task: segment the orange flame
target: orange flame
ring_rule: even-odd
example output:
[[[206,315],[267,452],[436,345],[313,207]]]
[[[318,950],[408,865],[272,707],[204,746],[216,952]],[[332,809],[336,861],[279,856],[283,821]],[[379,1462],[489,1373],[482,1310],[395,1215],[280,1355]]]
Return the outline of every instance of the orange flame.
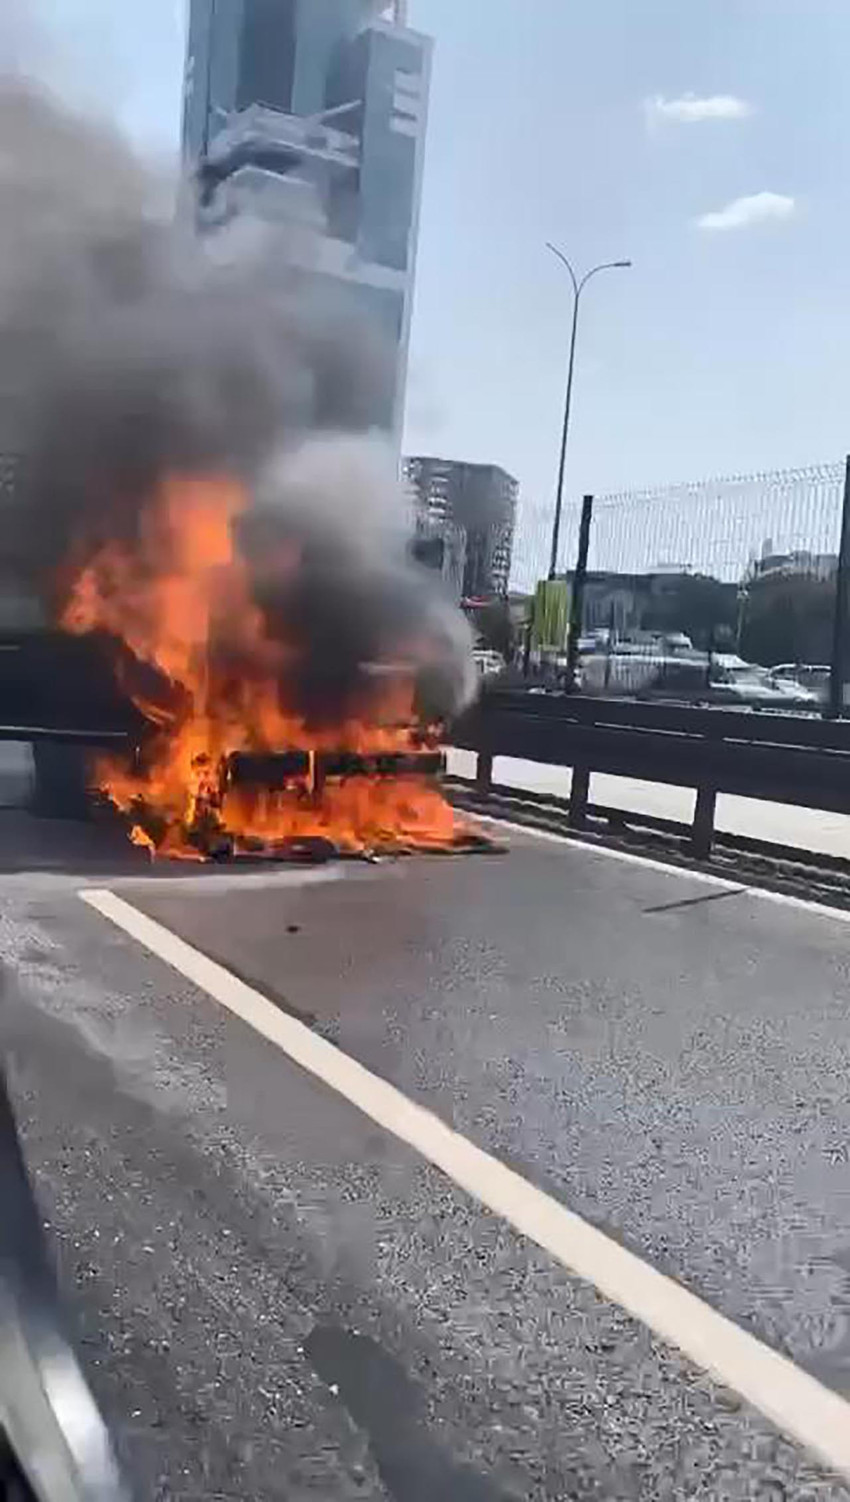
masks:
[[[456,833],[455,814],[436,787],[417,777],[349,777],[315,787],[310,776],[274,790],[229,787],[222,773],[230,753],[298,751],[406,752],[415,748],[411,685],[387,678],[380,707],[363,720],[350,720],[318,733],[280,701],[288,648],[267,636],[262,616],[252,599],[247,568],[234,546],[233,527],[249,503],[244,487],[229,477],[170,477],[160,486],[132,543],[115,540],[102,547],[75,578],[60,624],[78,635],[100,628],[120,637],[137,657],[159,669],[188,694],[189,711],[164,724],[138,699],[138,707],[159,726],[134,766],[112,757],[98,759],[95,777],[113,803],[133,820],[130,840],[158,854],[199,860],[220,840],[234,850],[268,850],[288,841],[320,836],[346,852],[451,845]]]
[[[144,829],[140,825],[135,825],[131,828],[129,836],[131,843],[141,848],[147,849],[153,857],[157,851],[154,842]]]

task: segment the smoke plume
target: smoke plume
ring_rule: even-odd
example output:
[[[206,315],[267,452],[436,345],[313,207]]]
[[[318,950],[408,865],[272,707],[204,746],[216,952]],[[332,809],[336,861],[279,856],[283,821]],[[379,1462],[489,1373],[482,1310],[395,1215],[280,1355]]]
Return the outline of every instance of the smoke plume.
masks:
[[[61,611],[69,561],[80,568],[109,540],[133,545],[156,487],[166,475],[230,475],[250,491],[251,507],[239,526],[238,540],[267,629],[295,648],[288,690],[303,713],[328,718],[350,709],[367,667],[407,653],[427,672],[441,713],[457,710],[470,691],[470,638],[462,615],[444,600],[432,578],[407,559],[403,500],[385,444],[367,429],[386,373],[386,354],[373,331],[333,306],[288,254],[284,234],[245,220],[212,235],[197,234],[189,193],[161,180],[116,136],[78,117],[26,81],[0,80],[0,389],[12,391],[24,465],[27,524],[22,566],[56,618]]]

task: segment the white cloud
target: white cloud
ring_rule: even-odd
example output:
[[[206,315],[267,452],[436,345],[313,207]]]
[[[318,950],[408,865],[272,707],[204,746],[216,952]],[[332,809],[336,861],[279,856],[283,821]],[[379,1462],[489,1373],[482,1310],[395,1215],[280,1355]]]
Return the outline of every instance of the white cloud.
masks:
[[[697,228],[710,231],[724,231],[743,228],[773,220],[787,220],[795,214],[796,204],[794,197],[767,191],[763,191],[752,195],[744,196],[732,201],[720,210],[705,213],[696,220]]]
[[[668,99],[660,95],[647,99],[644,105],[649,123],[673,122],[687,124],[699,123],[710,120],[742,120],[752,115],[753,107],[748,101],[731,95],[717,95],[702,97],[689,93],[681,97]]]

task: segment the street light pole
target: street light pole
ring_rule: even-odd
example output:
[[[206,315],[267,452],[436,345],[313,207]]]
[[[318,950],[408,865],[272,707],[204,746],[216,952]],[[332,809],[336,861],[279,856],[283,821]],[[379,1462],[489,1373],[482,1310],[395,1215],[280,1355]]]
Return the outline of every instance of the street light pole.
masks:
[[[556,578],[562,516],[567,449],[571,412],[579,315],[581,296],[586,285],[596,274],[609,269],[627,269],[633,264],[629,259],[600,264],[591,268],[579,281],[567,256],[554,245],[547,241],[547,247],[567,269],[573,286],[574,298],[567,381],[552,539],[549,574],[549,580]]]

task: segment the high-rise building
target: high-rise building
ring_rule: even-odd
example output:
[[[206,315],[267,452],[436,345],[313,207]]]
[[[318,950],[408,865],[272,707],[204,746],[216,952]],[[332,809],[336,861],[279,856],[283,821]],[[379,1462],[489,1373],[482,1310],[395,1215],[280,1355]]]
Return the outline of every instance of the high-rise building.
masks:
[[[357,31],[368,11],[364,0],[191,0],[185,82],[183,133],[184,154],[194,163],[204,160],[211,143],[233,115],[253,104],[306,117],[323,111],[327,78],[336,48]]]
[[[405,5],[364,0],[191,0],[184,106],[183,151],[199,182],[202,220],[212,226],[246,210],[312,230],[304,251],[309,274],[334,300],[368,320],[381,334],[389,368],[388,380],[379,384],[373,423],[399,436],[402,426],[430,77],[431,41],[405,26]]]
[[[468,599],[507,595],[509,585],[519,488],[517,481],[499,466],[470,463],[415,455],[404,460],[405,475],[413,500],[418,532],[436,535],[459,528],[465,533],[465,552],[463,572],[463,596]]]
[[[414,560],[433,572],[440,575],[447,594],[456,604],[460,604],[464,595],[464,581],[466,558],[466,532],[462,527],[446,522],[432,523],[425,517],[416,517],[410,551]]]

